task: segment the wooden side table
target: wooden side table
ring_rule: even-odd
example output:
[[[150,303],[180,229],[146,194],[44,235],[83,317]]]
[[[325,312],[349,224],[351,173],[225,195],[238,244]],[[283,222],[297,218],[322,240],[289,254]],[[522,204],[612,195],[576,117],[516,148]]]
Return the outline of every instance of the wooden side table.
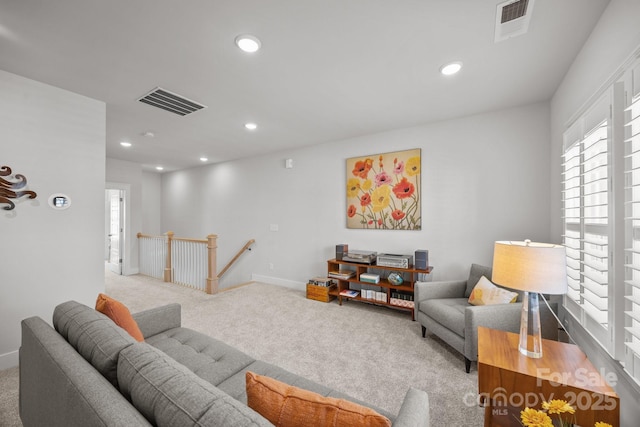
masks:
[[[575,421],[579,426],[592,427],[598,420],[615,426],[619,426],[619,397],[576,345],[542,339],[543,357],[538,359],[530,358],[521,354],[518,349],[519,335],[513,333],[478,327],[478,384],[480,400],[485,406],[485,426],[519,426],[520,411],[526,406],[536,409],[541,409],[542,402],[557,399],[565,400],[575,408]]]

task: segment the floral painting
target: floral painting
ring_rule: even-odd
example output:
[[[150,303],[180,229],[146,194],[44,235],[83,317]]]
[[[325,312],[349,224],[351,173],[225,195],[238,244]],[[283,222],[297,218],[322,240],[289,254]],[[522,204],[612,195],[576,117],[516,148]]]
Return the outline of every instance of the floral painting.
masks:
[[[347,159],[346,167],[347,171],[346,191],[347,195],[347,228],[357,229],[421,230],[421,195],[420,191],[421,177],[421,149],[409,150]]]

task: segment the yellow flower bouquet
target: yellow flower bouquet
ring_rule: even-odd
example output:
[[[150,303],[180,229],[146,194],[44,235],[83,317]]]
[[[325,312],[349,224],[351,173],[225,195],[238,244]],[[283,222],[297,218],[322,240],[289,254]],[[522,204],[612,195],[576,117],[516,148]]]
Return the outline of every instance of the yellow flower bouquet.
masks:
[[[520,414],[520,418],[521,424],[525,427],[553,427],[557,425],[561,427],[565,427],[574,426],[575,417],[570,417],[575,414],[575,409],[566,401],[558,399],[554,399],[542,403],[542,410],[538,410],[526,407]],[[596,422],[594,427],[613,427],[610,423]],[[558,424],[554,424],[552,416],[557,420]]]

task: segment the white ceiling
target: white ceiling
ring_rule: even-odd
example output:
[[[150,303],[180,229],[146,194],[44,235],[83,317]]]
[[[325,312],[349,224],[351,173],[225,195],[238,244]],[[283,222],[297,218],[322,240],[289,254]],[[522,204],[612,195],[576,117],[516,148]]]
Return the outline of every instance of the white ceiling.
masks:
[[[140,163],[147,171],[160,164],[168,171],[198,166],[202,155],[211,163],[368,134],[550,99],[610,0],[535,0],[528,34],[494,44],[496,6],[500,0],[54,0],[0,0],[0,69],[107,102],[107,157]],[[141,103],[136,100],[158,86],[209,106],[185,118]],[[262,50],[249,55],[234,47],[235,36],[248,32],[262,39]],[[463,61],[464,67],[460,74],[447,78],[439,74],[440,66],[451,60]],[[251,133],[242,126],[247,121],[257,122],[259,128]],[[118,143],[126,139],[134,145],[126,150]],[[144,131],[155,132],[154,139],[141,136]]]

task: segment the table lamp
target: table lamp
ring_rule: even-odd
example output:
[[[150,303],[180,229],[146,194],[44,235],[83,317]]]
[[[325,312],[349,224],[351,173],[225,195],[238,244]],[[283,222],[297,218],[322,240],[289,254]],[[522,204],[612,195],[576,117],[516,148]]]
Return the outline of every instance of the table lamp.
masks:
[[[492,282],[516,290],[524,291],[522,306],[519,342],[519,352],[531,358],[542,358],[542,343],[538,294],[564,294],[567,290],[566,250],[564,246],[542,243],[536,243],[526,239],[524,242],[512,241],[495,241],[492,276]]]

